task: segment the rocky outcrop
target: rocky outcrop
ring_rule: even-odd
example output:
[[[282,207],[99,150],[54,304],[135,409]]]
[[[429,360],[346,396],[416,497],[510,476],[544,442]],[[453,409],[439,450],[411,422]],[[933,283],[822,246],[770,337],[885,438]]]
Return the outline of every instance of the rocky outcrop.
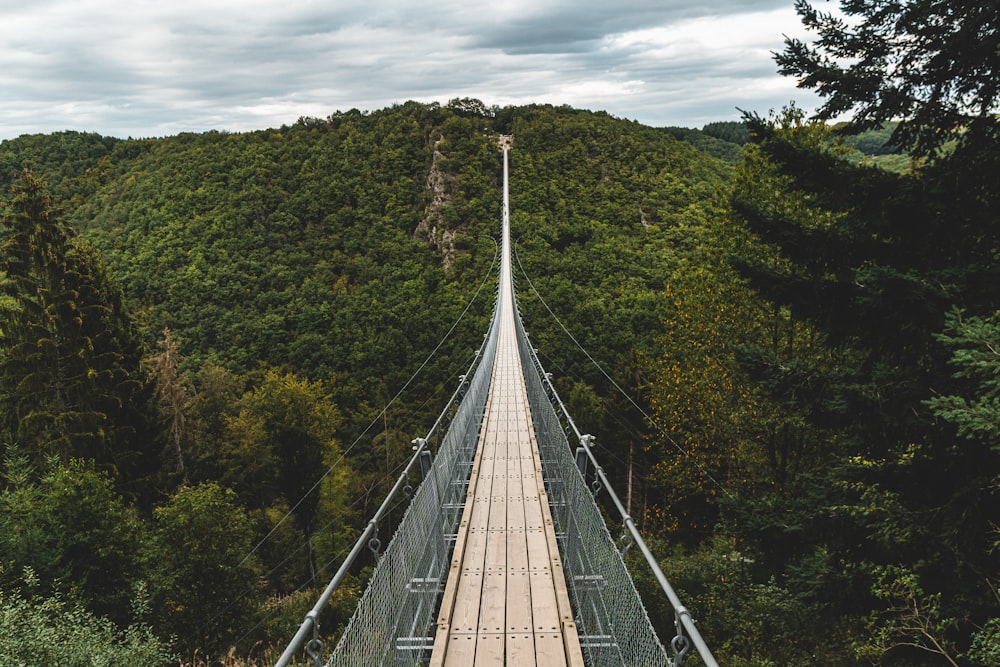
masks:
[[[450,186],[455,177],[441,170],[440,161],[444,157],[439,148],[444,139],[443,135],[438,134],[435,139],[432,163],[427,177],[426,188],[430,196],[424,215],[414,232],[414,238],[428,242],[435,246],[442,255],[442,264],[445,271],[449,270],[454,261],[455,250],[454,241],[456,232],[445,227],[442,211],[451,204]]]

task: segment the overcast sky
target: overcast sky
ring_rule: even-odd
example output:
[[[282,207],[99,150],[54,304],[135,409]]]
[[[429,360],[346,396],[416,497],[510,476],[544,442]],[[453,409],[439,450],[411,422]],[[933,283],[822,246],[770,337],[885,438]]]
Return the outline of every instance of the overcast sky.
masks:
[[[817,98],[777,74],[771,52],[782,50],[783,35],[804,35],[790,0],[504,0],[498,3],[449,0],[0,0],[0,140],[28,133],[73,129],[123,137],[151,137],[211,129],[241,131],[291,124],[302,116],[325,117],[340,109],[374,110],[409,100],[446,102],[456,97],[474,97],[495,105],[543,102],[603,111],[654,126],[700,127],[708,121],[738,119],[737,107],[764,113],[793,101],[811,111]]]

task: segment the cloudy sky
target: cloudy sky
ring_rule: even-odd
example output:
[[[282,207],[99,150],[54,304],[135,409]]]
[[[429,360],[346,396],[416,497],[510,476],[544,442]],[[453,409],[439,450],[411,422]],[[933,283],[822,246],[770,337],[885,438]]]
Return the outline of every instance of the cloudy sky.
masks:
[[[700,127],[709,121],[737,119],[736,107],[764,112],[796,100],[802,108],[813,109],[817,98],[778,75],[770,52],[782,49],[783,35],[804,36],[789,0],[505,0],[496,4],[461,0],[0,0],[0,140],[28,133],[75,129],[122,137],[152,137],[212,129],[239,131],[279,126],[305,116],[324,117],[340,109],[372,110],[409,100],[446,102],[454,97],[474,97],[499,105],[545,102],[603,111],[650,125]]]

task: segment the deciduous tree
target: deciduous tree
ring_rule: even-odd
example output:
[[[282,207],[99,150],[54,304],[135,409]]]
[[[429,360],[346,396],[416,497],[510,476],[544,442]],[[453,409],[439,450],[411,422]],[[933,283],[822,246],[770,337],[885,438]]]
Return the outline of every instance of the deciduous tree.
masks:
[[[128,620],[132,581],[136,575],[138,518],[115,491],[109,476],[94,469],[92,464],[75,459],[66,466],[59,465],[35,482],[22,473],[28,465],[16,455],[7,461],[8,474],[17,480],[0,495],[0,582],[11,584],[28,567],[51,589],[44,592],[74,593],[92,610],[121,622]]]
[[[142,561],[158,633],[177,636],[180,650],[189,651],[199,648],[214,651],[225,648],[246,628],[251,614],[259,600],[255,592],[260,572],[259,560],[251,554],[253,531],[251,522],[234,493],[214,483],[191,487],[181,487],[167,503],[154,511],[153,522],[142,548]]]

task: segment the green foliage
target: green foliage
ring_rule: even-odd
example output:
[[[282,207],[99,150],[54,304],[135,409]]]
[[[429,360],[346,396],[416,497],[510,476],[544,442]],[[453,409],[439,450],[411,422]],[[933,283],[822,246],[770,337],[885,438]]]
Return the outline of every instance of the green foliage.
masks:
[[[12,187],[11,211],[1,221],[6,233],[0,246],[0,289],[9,317],[0,331],[0,422],[40,460],[44,454],[55,454],[66,462],[72,457],[85,457],[124,468],[135,476],[144,466],[133,447],[142,445],[134,440],[147,436],[145,409],[148,393],[141,362],[141,351],[118,289],[93,249],[74,240],[75,232],[55,212],[54,201],[33,173],[24,171],[19,182]]]
[[[739,145],[744,145],[750,142],[750,133],[746,123],[733,121],[721,121],[708,123],[702,127],[702,132],[706,134],[717,138],[721,140]]]
[[[1000,203],[983,175],[995,162],[996,142],[984,135],[901,175],[856,164],[825,124],[808,122],[794,108],[772,119],[749,118],[755,141],[735,176],[732,208],[750,231],[732,263],[773,306],[820,333],[817,351],[830,361],[804,367],[791,392],[783,380],[797,375],[767,373],[753,353],[741,361],[772,397],[796,411],[833,445],[828,467],[813,470],[803,481],[809,504],[789,517],[758,511],[769,504],[787,509],[788,503],[737,500],[731,504],[725,529],[768,553],[780,573],[791,574],[811,547],[824,550],[853,575],[843,581],[845,594],[831,599],[831,610],[842,619],[863,613],[869,621],[862,639],[853,641],[861,654],[888,664],[953,664],[972,637],[996,611],[990,585],[999,575],[993,555],[992,518],[1000,512],[994,488],[998,460],[990,425],[994,338],[991,318],[947,316],[957,302],[977,313],[995,313],[998,306],[995,215]],[[826,591],[834,577],[825,574]]]
[[[282,374],[270,369],[256,387],[237,403],[238,412],[227,420],[227,437],[219,454],[225,482],[246,498],[257,496],[262,506],[266,506],[281,494],[292,500],[300,498],[315,482],[324,469],[326,461],[332,462],[339,458],[340,450],[336,443],[336,433],[342,420],[322,382],[310,383],[291,374]]]
[[[269,371],[258,386],[237,402],[239,412],[227,419],[226,434],[218,453],[222,480],[238,491],[245,502],[255,504],[262,509],[295,505],[294,514],[308,546],[307,559],[309,573],[315,572],[314,538],[318,528],[320,509],[324,510],[322,523],[320,557],[321,562],[334,553],[344,539],[344,532],[352,517],[346,506],[352,479],[351,466],[344,460],[335,436],[342,420],[323,383],[304,381],[293,375]],[[286,556],[275,552],[275,564],[284,562]]]
[[[956,618],[942,618],[940,594],[925,594],[916,575],[901,566],[875,567],[876,582],[873,586],[873,593],[877,599],[887,601],[887,608],[871,615],[867,621],[871,636],[867,642],[857,647],[858,655],[880,661],[885,654],[896,649],[912,649],[940,656],[954,667],[959,666],[953,655],[958,652],[947,638],[947,632],[958,625]]]
[[[476,236],[489,230],[499,202],[495,184],[496,153],[475,118],[437,107],[411,103],[372,114],[339,113],[325,120],[307,119],[290,127],[241,135],[213,133],[160,139],[112,170],[109,182],[73,214],[108,260],[137,311],[142,311],[148,345],[168,325],[191,371],[210,361],[242,374],[261,363],[316,379],[335,379],[334,398],[355,430],[377,413],[369,401],[402,385],[460,311],[494,254],[482,254]],[[469,354],[490,306],[484,298],[453,342],[441,350],[442,371],[420,379],[413,392],[433,395],[444,376]],[[432,167],[440,173],[441,195],[435,200],[426,186]]]
[[[718,535],[692,550],[675,546],[661,562],[661,567],[688,609],[695,615],[699,629],[720,664],[748,667],[835,666],[845,664],[840,648],[852,627],[842,622],[830,624],[824,600],[810,598],[781,583],[760,567],[759,555],[743,550],[728,538]],[[674,616],[661,593],[648,592],[644,595],[651,618],[660,620],[659,636],[666,642],[675,634],[671,622]],[[630,569],[640,590],[657,585],[648,579],[648,568],[641,562],[630,563]],[[830,565],[823,564],[823,576],[829,575]]]
[[[93,133],[66,131],[47,135],[23,135],[14,140],[6,141],[0,147],[0,188],[7,190],[19,177],[24,168],[28,168],[47,184],[56,195],[69,202],[72,207],[81,204],[101,186],[106,179],[111,166],[116,162],[127,159],[141,146],[141,142],[127,142]]]
[[[713,132],[706,129],[700,131],[693,129],[678,127],[670,127],[661,130],[680,140],[688,143],[709,155],[729,163],[734,164],[738,162],[742,155],[742,145],[748,141],[748,134],[744,124],[733,124],[742,127],[742,132],[732,134],[728,132]]]
[[[677,530],[693,528],[710,529],[718,520],[716,499],[740,494],[749,503],[778,494],[799,494],[811,475],[830,461],[831,436],[809,423],[803,404],[816,391],[812,384],[816,375],[830,369],[830,360],[817,333],[786,310],[767,305],[718,258],[719,264],[684,265],[668,279],[667,295],[669,299],[662,342],[665,353],[651,368],[653,382],[650,392],[651,411],[658,428],[646,445],[656,462],[650,474],[663,496],[646,518],[677,535]],[[771,536],[772,545],[760,545],[769,558],[780,558],[780,541]]]
[[[125,620],[130,592],[130,579],[134,574],[138,547],[137,540],[138,520],[113,489],[112,480],[86,463],[75,459],[67,466],[58,466],[35,482],[29,481],[22,475],[19,481],[0,492],[0,580],[9,586],[22,570],[29,568],[56,591],[73,592],[101,615],[108,615],[119,621]],[[12,474],[17,463],[8,459],[8,475]],[[16,457],[17,453],[9,451],[8,456]]]
[[[746,309],[748,292],[736,295],[730,292],[736,285],[723,285],[721,278],[709,269],[683,264],[670,278],[666,293],[670,303],[664,323],[666,331],[662,344],[667,351],[654,367],[650,401],[654,418],[663,435],[655,434],[648,447],[655,452],[653,478],[663,490],[663,497],[654,509],[653,518],[660,529],[709,528],[716,522],[713,499],[721,491],[718,480],[725,479],[731,485],[746,477],[745,445],[759,416],[759,405],[750,386],[743,380],[732,352],[734,342],[746,339],[750,320]]]
[[[154,511],[153,523],[143,544],[141,556],[145,578],[148,583],[152,613],[158,633],[177,637],[178,647],[183,652],[199,647],[212,651],[228,648],[228,642],[240,635],[250,619],[258,601],[255,591],[260,572],[258,559],[249,555],[252,546],[253,528],[247,514],[239,506],[235,494],[214,484],[180,488],[167,503]]]
[[[920,441],[924,427],[906,404],[920,402],[928,390],[927,373],[935,371],[933,364],[924,365],[934,346],[932,334],[942,326],[948,303],[960,293],[971,299],[992,299],[996,295],[981,281],[989,260],[984,256],[977,260],[979,228],[935,215],[942,205],[939,201],[914,202],[927,197],[929,187],[914,176],[901,177],[870,168],[853,166],[839,157],[840,148],[823,146],[824,127],[785,117],[768,126],[756,123],[762,154],[751,163],[762,167],[737,178],[733,207],[760,237],[778,247],[788,264],[776,264],[768,259],[743,257],[737,261],[742,271],[771,299],[790,308],[794,316],[811,321],[828,335],[833,346],[848,344],[862,355],[855,358],[855,379],[840,378],[837,398],[851,413],[839,412],[860,431],[857,439],[867,441],[866,451],[883,451],[892,445],[871,439],[879,430],[896,439],[902,431],[884,431],[873,425],[895,409],[899,427],[913,430],[900,441]],[[879,383],[900,387],[899,404],[889,407]],[[837,425],[838,411],[828,411],[829,425]],[[768,171],[767,164],[780,165],[778,172]]]
[[[13,666],[42,665],[57,665],[61,667],[115,667],[121,665],[141,664],[153,667],[177,664],[169,645],[156,637],[148,626],[137,623],[121,630],[111,621],[94,615],[79,603],[58,593],[48,596],[38,595],[33,589],[40,584],[38,578],[29,568],[25,573],[25,590],[17,589],[0,590],[0,664]]]
[[[954,0],[946,3],[927,0],[913,2],[841,0],[841,15],[816,11],[806,0],[796,0],[796,8],[806,27],[819,33],[815,46],[787,37],[785,50],[776,57],[782,74],[797,77],[800,87],[814,89],[826,99],[820,111],[820,118],[831,119],[853,112],[851,126],[862,130],[878,127],[887,121],[900,120],[892,141],[927,155],[950,139],[958,137],[971,142],[996,140],[1000,125],[995,114],[1000,104],[997,73],[1000,66],[1000,32],[994,7],[975,0]]]
[[[654,504],[646,519],[675,536],[694,527],[709,531],[719,518],[717,499],[739,494],[752,504],[777,494],[800,494],[811,475],[830,461],[832,437],[808,421],[808,399],[817,393],[816,378],[834,365],[818,331],[789,309],[763,300],[729,263],[737,253],[771,269],[782,266],[776,247],[754,240],[741,225],[727,216],[717,215],[691,232],[695,248],[668,277],[661,346],[665,353],[651,361],[650,402],[658,429],[646,444],[654,462],[652,475],[663,500]],[[763,208],[786,215],[806,213],[803,203],[777,199],[782,181],[751,146],[734,174],[734,199],[745,195]],[[771,535],[772,547],[761,545],[768,557],[782,563],[787,557],[778,545],[787,543]],[[832,225],[831,217],[814,213],[817,226]]]
[[[936,338],[952,351],[950,363],[955,368],[954,377],[965,381],[969,393],[968,397],[959,395],[933,397],[926,402],[935,415],[956,425],[959,436],[984,439],[994,449],[1000,448],[1000,348],[1000,313],[987,317],[964,317],[959,309],[948,314],[945,331]]]
[[[879,127],[868,130],[847,138],[845,143],[866,156],[882,156],[895,154],[903,152],[900,147],[892,144],[892,136],[898,126],[898,122],[888,122]],[[837,129],[846,129],[846,124]]]
[[[191,446],[185,457],[190,478],[196,482],[215,480],[224,473],[218,465],[217,452],[222,446],[227,430],[227,421],[237,414],[237,402],[242,394],[245,381],[217,364],[209,362],[188,377],[193,391],[187,392],[188,399],[182,408],[190,418]]]
[[[989,620],[983,628],[973,636],[972,645],[967,656],[978,664],[987,665],[1000,664],[1000,616]]]

